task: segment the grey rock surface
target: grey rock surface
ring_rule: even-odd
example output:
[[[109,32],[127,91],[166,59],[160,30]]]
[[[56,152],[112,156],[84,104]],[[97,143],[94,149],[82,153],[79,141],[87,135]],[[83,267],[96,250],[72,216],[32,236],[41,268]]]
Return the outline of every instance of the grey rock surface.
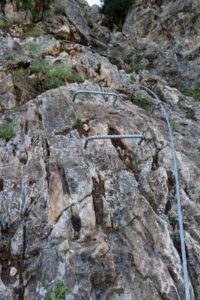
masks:
[[[130,83],[129,76],[106,58],[79,45],[66,44],[59,40],[56,32],[54,37],[47,35],[36,38],[15,39],[10,35],[1,35],[0,52],[2,56],[0,78],[0,130],[9,122],[15,118],[14,128],[15,134],[8,142],[1,136],[0,141],[0,300],[36,300],[47,300],[59,281],[69,290],[66,300],[88,299],[93,300],[167,300],[184,299],[184,292],[174,175],[172,168],[171,153],[166,123],[159,110],[151,111],[156,103],[154,99],[134,83]],[[141,77],[141,84],[151,85],[163,101],[171,119],[175,139],[180,179],[191,296],[192,300],[200,300],[200,236],[199,232],[200,220],[199,198],[200,186],[200,164],[199,160],[200,148],[199,136],[200,130],[200,103],[192,98],[186,97],[178,90],[169,86],[166,80],[154,74],[144,72]],[[27,72],[33,59],[41,57],[53,66],[59,64],[76,71],[85,79],[82,84],[66,82],[58,88],[49,90],[32,98],[24,92],[19,102],[19,94],[7,54],[7,49],[12,49],[14,42],[18,45],[18,60],[15,65],[22,64]],[[92,134],[145,134],[145,139],[140,146],[137,140],[120,139],[114,140],[98,140],[90,142],[84,150],[85,139]],[[74,93],[79,89],[99,90],[118,93],[119,99],[113,107],[113,97],[79,94],[74,104],[72,100]],[[82,21],[74,18],[74,25],[65,15],[64,19],[69,27],[69,34],[74,33],[85,41],[81,31],[87,22],[79,15]],[[33,53],[27,50],[29,44],[34,42],[40,51]],[[76,1],[76,5],[90,11],[85,1]],[[117,40],[123,38],[121,33],[109,33]],[[98,15],[97,8],[93,6],[92,11]],[[84,31],[91,38],[91,31]],[[70,8],[75,13],[75,6]]]
[[[124,37],[117,41],[121,46],[121,52],[129,65],[132,64],[132,69],[140,69],[145,68],[152,73],[165,77],[171,85],[184,84],[188,86],[192,85],[194,86],[199,84],[199,34],[200,10],[200,3],[198,0],[154,1],[145,1],[137,0],[130,10],[122,30]]]

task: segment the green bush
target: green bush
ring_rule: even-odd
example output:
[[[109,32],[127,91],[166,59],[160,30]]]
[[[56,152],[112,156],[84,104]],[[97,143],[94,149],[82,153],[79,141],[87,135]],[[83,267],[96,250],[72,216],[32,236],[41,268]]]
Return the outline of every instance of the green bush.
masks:
[[[171,128],[174,133],[177,129],[177,124],[175,119],[174,119],[172,120],[171,120],[170,124],[171,122]]]
[[[156,201],[154,194],[150,193],[146,198],[150,205],[153,206],[154,206],[154,205]]]
[[[135,74],[131,74],[130,78],[132,82],[133,81],[136,82],[137,80]]]
[[[176,87],[180,90],[180,92],[183,94],[187,96],[193,97],[195,99],[199,101],[200,101],[200,88],[199,86],[191,87],[180,85]]]
[[[47,74],[49,72],[50,68],[50,66],[48,62],[44,60],[40,59],[38,60],[33,60],[31,64],[31,72],[32,70],[35,74],[39,75],[40,73],[45,74]]]
[[[28,36],[35,37],[35,38],[39,37],[44,34],[42,27],[37,24],[38,25],[34,25],[28,32],[27,31],[25,35]]]
[[[32,15],[33,21],[36,22],[37,22],[43,19],[45,12],[46,12],[51,9],[52,0],[22,0],[22,6],[24,10],[28,13],[28,11],[30,11]]]
[[[129,9],[131,6],[135,1],[133,0],[101,0],[102,4],[102,13],[108,16],[115,24],[122,25],[125,19]]]
[[[190,108],[186,111],[186,117],[189,119],[197,121],[196,120],[195,111]]]
[[[80,117],[76,117],[74,120],[74,126],[82,127],[83,123],[82,119]]]
[[[65,299],[65,295],[67,295],[71,293],[71,289],[65,287],[62,281],[58,281],[55,286],[55,287],[51,293],[50,294],[50,299],[53,300],[63,300]]]
[[[137,106],[139,106],[139,107],[144,109],[144,110],[148,111],[152,108],[152,104],[147,101],[146,99],[142,98],[139,97],[134,95],[135,94],[130,94],[128,97],[128,98],[131,102]]]
[[[0,137],[4,138],[7,142],[8,141],[16,135],[14,129],[15,122],[13,119],[13,121],[4,126],[0,131]]]
[[[33,42],[31,42],[26,46],[25,50],[26,50],[32,54],[35,55],[38,53],[39,48],[37,44]]]
[[[40,92],[42,92],[49,89],[56,88],[60,86],[65,84],[67,82],[71,83],[76,82],[81,83],[84,81],[82,77],[71,69],[61,65],[55,66],[51,66],[47,61],[43,60],[36,60],[32,62],[31,66],[31,70],[36,76],[36,77],[32,82],[32,87],[33,87]]]
[[[14,24],[9,20],[0,20],[0,29],[4,31],[6,31]]]
[[[19,83],[25,78],[26,74],[25,70],[22,68],[17,69],[15,70],[15,74],[14,83],[19,82]]]

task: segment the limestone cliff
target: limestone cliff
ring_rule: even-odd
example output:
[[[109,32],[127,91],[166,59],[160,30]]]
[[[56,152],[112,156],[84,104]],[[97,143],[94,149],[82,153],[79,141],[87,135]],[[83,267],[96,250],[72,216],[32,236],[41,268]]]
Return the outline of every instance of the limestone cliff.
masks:
[[[54,7],[45,24],[13,24],[0,31],[0,233],[0,300],[41,300],[54,299],[57,290],[66,291],[65,300],[173,300],[184,299],[184,291],[175,187],[169,140],[166,123],[159,109],[152,111],[157,102],[137,85],[138,80],[154,89],[161,99],[170,115],[176,144],[181,187],[182,202],[191,296],[192,300],[200,300],[200,235],[199,231],[200,221],[199,199],[200,185],[199,155],[200,151],[200,102],[183,94],[177,89],[169,86],[168,78],[160,77],[153,72],[141,72],[140,77],[134,73],[136,82],[131,84],[129,75],[121,67],[127,68],[127,62],[122,57],[115,57],[114,52],[123,54],[125,47],[120,41],[129,39],[129,48],[135,50],[133,41],[138,43],[145,42],[145,48],[139,50],[142,56],[153,48],[149,47],[139,24],[141,13],[147,4],[138,2],[128,15],[122,33],[116,28],[111,28],[108,20],[99,14],[98,7],[89,7],[84,0],[74,0],[61,7]],[[89,136],[98,134],[121,134],[125,133],[144,134],[145,138],[140,146],[137,140],[120,139],[91,141],[84,150],[85,139]],[[166,8],[175,10],[175,4],[178,8],[181,1],[163,2],[159,6],[158,1],[144,11],[145,19],[151,20],[153,12]],[[80,94],[72,103],[74,93],[79,89],[107,91],[118,93],[118,100],[114,106],[112,96]],[[157,48],[157,34],[147,36]],[[162,68],[156,65],[151,68],[160,74]],[[133,30],[138,37],[136,42],[132,35]],[[179,61],[181,68],[185,69],[184,62]],[[66,43],[66,39],[77,43]],[[159,32],[164,39],[164,31]],[[139,12],[133,17],[134,10]],[[7,1],[12,12],[11,3]],[[111,64],[115,61],[119,66]],[[98,51],[93,51],[90,45]]]

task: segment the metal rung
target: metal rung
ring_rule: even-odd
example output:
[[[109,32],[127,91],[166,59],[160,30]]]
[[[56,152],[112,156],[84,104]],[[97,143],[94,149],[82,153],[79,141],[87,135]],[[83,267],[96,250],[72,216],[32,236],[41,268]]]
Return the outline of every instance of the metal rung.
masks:
[[[97,52],[97,51],[90,46],[87,46],[83,44],[76,42],[72,41],[62,40],[61,43],[71,44],[74,45],[78,45],[87,49],[94,53],[100,54]]]
[[[84,145],[84,149],[86,149],[89,142],[89,141],[99,139],[126,139],[124,138],[129,139],[134,139],[139,138],[140,140],[138,144],[139,145],[141,145],[141,143],[144,139],[144,136],[143,135],[129,134],[123,134],[121,135],[99,135],[87,137]]]
[[[96,95],[98,94],[102,95],[113,96],[115,98],[113,102],[113,104],[114,106],[118,98],[118,95],[116,93],[108,92],[97,91],[87,90],[79,90],[74,93],[72,101],[75,102],[75,100],[78,94],[92,94]]]

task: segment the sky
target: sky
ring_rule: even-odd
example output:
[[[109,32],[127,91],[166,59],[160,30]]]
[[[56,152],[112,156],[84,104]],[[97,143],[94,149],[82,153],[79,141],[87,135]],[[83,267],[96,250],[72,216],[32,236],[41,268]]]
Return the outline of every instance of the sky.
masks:
[[[92,5],[95,4],[100,5],[100,0],[88,0],[86,1],[90,4],[88,5]]]

